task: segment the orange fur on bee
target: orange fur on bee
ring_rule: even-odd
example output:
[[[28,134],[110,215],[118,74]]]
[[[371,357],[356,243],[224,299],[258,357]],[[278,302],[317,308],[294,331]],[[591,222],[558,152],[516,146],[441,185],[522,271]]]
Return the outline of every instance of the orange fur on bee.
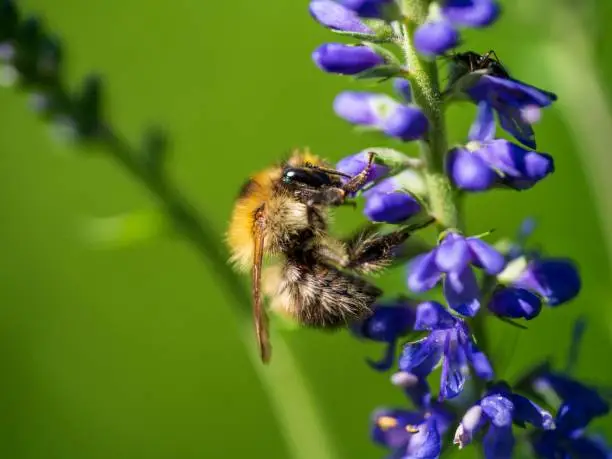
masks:
[[[231,260],[240,270],[247,271],[252,267],[254,246],[253,237],[253,228],[255,212],[265,204],[267,213],[272,215],[281,210],[286,214],[290,223],[292,213],[299,214],[303,211],[304,204],[294,203],[287,209],[287,203],[281,202],[281,197],[275,194],[275,184],[281,178],[283,165],[279,164],[266,169],[253,175],[243,186],[235,204],[226,238],[227,243],[231,251]],[[285,163],[293,167],[297,167],[307,164],[325,166],[325,162],[307,150],[302,151],[296,150]],[[273,254],[272,245],[267,234],[264,240],[265,253]]]

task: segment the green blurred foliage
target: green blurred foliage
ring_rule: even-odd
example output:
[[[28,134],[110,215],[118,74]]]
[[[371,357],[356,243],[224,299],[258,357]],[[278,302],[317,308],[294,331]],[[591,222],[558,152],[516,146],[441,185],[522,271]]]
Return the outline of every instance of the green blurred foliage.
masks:
[[[29,111],[25,95],[0,90],[0,205],[5,219],[0,228],[0,367],[0,456],[15,458],[116,458],[289,457],[280,430],[244,349],[225,293],[218,288],[213,266],[203,265],[187,244],[174,238],[148,241],[117,251],[92,250],[81,236],[82,222],[150,208],[154,204],[142,188],[99,151],[83,152],[53,140],[47,127]],[[165,126],[172,135],[170,166],[173,177],[223,232],[237,190],[247,175],[277,159],[294,146],[308,146],[331,161],[371,145],[395,145],[374,136],[353,134],[348,125],[333,116],[331,102],[338,90],[368,85],[320,73],[309,58],[318,43],[336,39],[310,19],[306,1],[230,2],[103,0],[22,0],[27,11],[39,14],[67,45],[69,79],[76,84],[88,71],[99,71],[107,82],[109,116],[126,136],[136,142],[150,121]],[[525,215],[534,215],[540,223],[533,243],[544,245],[550,254],[574,256],[581,264],[585,287],[579,300],[556,310],[547,309],[524,333],[502,323],[490,324],[490,336],[501,377],[516,377],[525,366],[551,354],[562,363],[574,317],[585,313],[590,319],[578,373],[594,381],[610,384],[610,371],[601,367],[601,356],[610,352],[610,272],[602,235],[588,178],[581,167],[581,151],[554,108],[537,128],[539,146],[556,157],[556,175],[526,193],[497,192],[469,197],[466,207],[469,231],[482,232],[496,227],[495,236],[511,236]],[[368,433],[369,412],[378,405],[404,405],[403,395],[389,385],[387,376],[371,372],[362,360],[383,351],[342,334],[297,331],[285,335],[303,367],[324,417],[322,421],[343,458],[377,458],[384,454],[369,443]],[[518,78],[528,74],[531,83],[556,90],[523,54],[547,38],[545,28],[523,27],[520,4],[504,1],[506,14],[492,31],[466,34],[470,49],[485,51],[492,47]],[[472,119],[473,107],[461,106],[450,111],[449,125],[452,141],[461,141]],[[595,37],[603,75],[611,75],[609,35]],[[398,269],[381,280],[390,293],[404,289],[404,271]],[[347,231],[363,220],[359,213],[343,210],[338,219],[338,231]],[[460,457],[470,457],[475,451],[469,448]],[[611,422],[600,424],[612,433]]]

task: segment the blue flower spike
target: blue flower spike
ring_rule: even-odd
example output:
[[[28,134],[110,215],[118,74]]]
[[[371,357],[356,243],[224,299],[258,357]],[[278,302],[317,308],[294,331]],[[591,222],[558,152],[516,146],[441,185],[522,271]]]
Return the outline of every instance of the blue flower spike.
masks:
[[[470,366],[477,376],[485,380],[490,380],[494,377],[493,371],[488,359],[479,349],[470,334],[467,324],[461,319],[452,315],[441,305],[435,302],[425,302],[418,305],[414,330],[426,330],[430,332],[426,338],[407,344],[404,348],[399,361],[400,370],[414,375],[420,378],[426,378],[441,362],[442,368],[440,387],[440,400],[450,399],[457,396],[462,391]]]
[[[417,256],[411,263],[408,270],[408,287],[415,292],[423,292],[431,289],[442,280],[445,297],[450,307],[462,315],[472,317],[477,313],[480,307],[480,290],[472,266],[476,267],[491,275],[500,274],[506,265],[505,257],[488,244],[477,237],[466,237],[455,231],[447,231],[436,248],[425,254]]]

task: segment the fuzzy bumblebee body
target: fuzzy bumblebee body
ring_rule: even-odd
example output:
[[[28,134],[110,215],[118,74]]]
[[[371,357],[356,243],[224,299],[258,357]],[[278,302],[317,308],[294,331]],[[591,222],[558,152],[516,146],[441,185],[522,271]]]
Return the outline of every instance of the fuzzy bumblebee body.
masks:
[[[243,185],[236,202],[227,235],[227,242],[231,251],[231,260],[239,271],[251,271],[255,327],[262,359],[265,363],[270,356],[267,320],[262,304],[262,293],[270,299],[270,307],[276,312],[290,316],[304,326],[319,328],[334,329],[368,316],[372,305],[382,292],[359,275],[383,267],[391,256],[391,249],[401,243],[409,236],[405,231],[377,237],[359,237],[345,243],[328,236],[329,207],[345,204],[349,194],[354,192],[366,182],[373,158],[370,155],[370,165],[361,173],[343,183],[339,177],[346,175],[332,169],[322,160],[307,152],[295,152],[288,160],[254,175]],[[262,271],[263,255],[276,256],[277,261]]]
[[[267,223],[263,229],[263,252],[268,255],[276,255],[285,252],[305,238],[315,237],[324,233],[327,227],[328,211],[326,205],[314,205],[310,207],[304,202],[294,197],[293,192],[282,181],[283,170],[287,168],[298,168],[308,165],[324,167],[326,166],[319,158],[309,153],[295,152],[286,163],[271,167],[252,176],[242,187],[235,205],[227,235],[227,241],[231,251],[231,261],[242,271],[249,271],[252,267],[255,242],[253,235],[253,228],[258,210],[265,209]],[[340,182],[336,179],[333,184],[340,186]]]

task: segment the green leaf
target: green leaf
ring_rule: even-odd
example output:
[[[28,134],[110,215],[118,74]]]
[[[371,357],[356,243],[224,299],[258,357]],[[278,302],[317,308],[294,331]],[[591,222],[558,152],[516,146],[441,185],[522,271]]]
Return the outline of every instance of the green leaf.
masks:
[[[359,80],[366,79],[378,79],[381,81],[385,81],[391,78],[402,75],[404,74],[404,70],[398,65],[390,64],[384,64],[366,70],[355,75],[355,78]]]
[[[362,22],[370,28],[374,33],[363,33],[338,30],[333,30],[335,33],[346,36],[369,42],[382,43],[391,43],[396,39],[392,28],[384,21],[377,19],[362,19]]]

